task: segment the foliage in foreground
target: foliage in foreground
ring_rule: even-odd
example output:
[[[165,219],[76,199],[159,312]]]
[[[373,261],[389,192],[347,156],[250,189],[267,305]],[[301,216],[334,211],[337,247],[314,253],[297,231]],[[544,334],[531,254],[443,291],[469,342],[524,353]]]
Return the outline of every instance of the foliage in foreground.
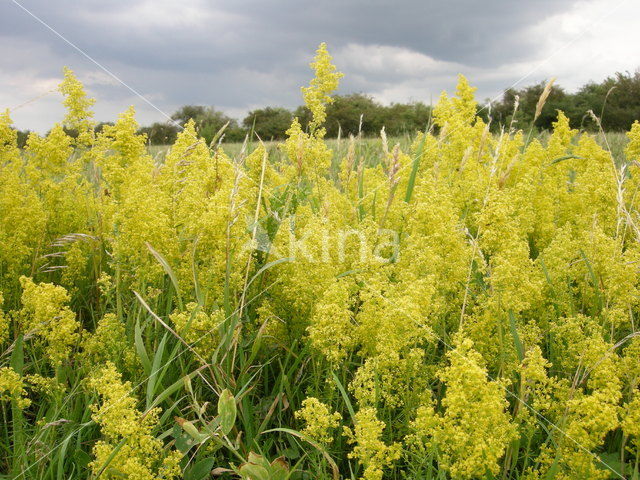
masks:
[[[131,109],[96,134],[84,88],[68,70],[61,86],[68,112],[64,125],[79,132],[73,139],[57,124],[44,139],[33,133],[21,153],[8,114],[0,120],[0,408],[0,471],[9,478],[202,479],[213,476],[250,479],[360,478],[365,479],[483,478],[566,479],[637,478],[640,442],[640,341],[638,337],[640,238],[638,207],[640,123],[631,128],[625,159],[616,160],[589,135],[577,135],[560,112],[548,142],[526,141],[520,131],[505,131],[495,137],[477,116],[473,90],[462,77],[454,98],[443,94],[434,110],[432,128],[417,136],[408,153],[386,143],[378,154],[365,156],[353,138],[344,157],[337,159],[324,141],[326,109],[340,77],[322,45],[313,64],[316,76],[302,94],[312,115],[307,132],[294,119],[277,159],[268,158],[266,147],[246,148],[235,159],[198,139],[193,123],[187,123],[161,165],[153,163]]]

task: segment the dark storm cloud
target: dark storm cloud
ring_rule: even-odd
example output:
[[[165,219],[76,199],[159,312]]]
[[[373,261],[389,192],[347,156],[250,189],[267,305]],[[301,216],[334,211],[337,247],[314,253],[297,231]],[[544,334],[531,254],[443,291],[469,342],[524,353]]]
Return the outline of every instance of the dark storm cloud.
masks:
[[[278,40],[295,44],[301,40],[316,40],[325,38],[338,45],[350,43],[378,44],[404,47],[449,61],[489,65],[510,60],[518,55],[519,50],[535,48],[536,40],[519,35],[523,28],[570,6],[572,2],[548,0],[532,2],[517,2],[506,0],[483,2],[474,0],[456,1],[403,1],[397,2],[369,0],[319,2],[311,3],[292,1],[279,2],[277,9],[271,2],[251,1],[234,2],[233,12],[249,11],[261,34],[269,36],[269,31],[288,32],[278,36]]]
[[[334,0],[321,2],[245,0],[225,1],[161,1],[117,0],[113,1],[25,0],[20,3],[127,83],[150,98],[167,112],[183,103],[212,104],[239,112],[255,106],[276,103],[292,107],[300,101],[299,86],[308,82],[309,74],[307,65],[318,43],[326,41],[337,59],[346,61],[340,67],[346,74],[341,91],[355,90],[375,93],[393,88],[392,82],[400,82],[394,97],[402,95],[401,84],[407,77],[411,86],[412,62],[417,62],[414,75],[454,78],[456,69],[492,68],[534,57],[544,43],[528,33],[528,28],[572,6],[572,1],[542,0],[534,2],[515,2],[511,0],[473,1],[424,1]],[[61,65],[71,65],[82,79],[83,72],[99,70],[10,0],[0,3],[0,29],[3,72],[24,71],[36,79],[59,76]],[[89,87],[100,101],[123,100],[132,96],[130,91],[106,81]],[[378,68],[372,68],[366,62],[375,46],[381,46]],[[494,81],[483,79],[487,91],[499,89],[500,78]],[[384,68],[389,58],[396,64],[390,68]],[[430,71],[428,66],[432,61],[438,62]],[[27,98],[15,98],[15,105]]]
[[[494,0],[487,2],[472,0],[443,2],[419,0],[389,1],[366,0],[307,2],[291,0],[268,2],[263,0],[215,2],[205,2],[193,4],[204,21],[195,29],[188,19],[164,22],[144,16],[145,10],[136,10],[136,6],[146,3],[137,1],[55,1],[40,0],[22,2],[24,6],[69,38],[80,42],[82,47],[105,59],[139,63],[154,68],[173,68],[187,66],[197,70],[214,61],[222,67],[235,65],[255,64],[258,68],[278,63],[292,51],[307,50],[320,41],[327,41],[335,47],[351,43],[378,44],[405,47],[440,59],[489,66],[511,60],[536,48],[539,39],[525,37],[524,28],[570,6],[572,1],[542,0],[534,2],[515,2],[511,0]],[[11,2],[6,0],[1,8],[0,28],[5,35],[34,39],[49,44],[55,51],[64,53],[69,47],[52,38],[51,34]],[[150,1],[146,14],[154,11]],[[139,18],[131,18],[128,14],[140,14]]]

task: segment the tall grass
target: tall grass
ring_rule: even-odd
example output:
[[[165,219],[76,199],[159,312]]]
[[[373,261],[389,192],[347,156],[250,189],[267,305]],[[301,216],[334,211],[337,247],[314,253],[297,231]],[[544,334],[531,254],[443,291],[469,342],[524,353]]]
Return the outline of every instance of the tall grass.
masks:
[[[205,145],[190,123],[172,147],[147,147],[130,110],[96,136],[81,85],[69,74],[64,83],[71,107],[66,121],[82,133],[75,141],[57,127],[45,139],[34,135],[21,153],[7,116],[0,123],[0,289],[3,299],[0,327],[0,475],[11,479],[128,478],[142,480],[159,478],[328,479],[505,479],[638,478],[640,438],[639,243],[637,188],[640,132],[591,136],[572,131],[562,114],[550,134],[506,132],[494,136],[478,117],[472,89],[462,77],[455,97],[444,97],[434,111],[434,123],[414,137],[324,140],[321,118],[337,77],[322,46],[314,64],[317,75],[306,96],[317,123],[309,133],[293,125],[286,142],[265,144],[252,137],[242,144]]]

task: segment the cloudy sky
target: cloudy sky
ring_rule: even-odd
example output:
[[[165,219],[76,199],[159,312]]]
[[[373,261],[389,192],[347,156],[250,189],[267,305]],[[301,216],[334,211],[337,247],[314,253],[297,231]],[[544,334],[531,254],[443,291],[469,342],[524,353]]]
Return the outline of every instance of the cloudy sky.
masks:
[[[270,105],[293,107],[301,102],[299,87],[310,80],[308,65],[319,42],[326,41],[337,65],[345,75],[339,92],[367,92],[382,102],[431,101],[443,90],[453,90],[457,73],[464,73],[477,88],[479,100],[496,97],[508,86],[522,86],[555,76],[559,84],[572,91],[589,80],[599,81],[617,71],[635,71],[640,65],[640,43],[637,37],[640,0],[437,0],[271,0],[0,0],[0,108],[9,108],[17,127],[45,131],[63,116],[59,93],[54,92],[64,65],[71,67],[98,101],[95,108],[97,120],[111,120],[129,105],[135,105],[142,125],[162,120],[183,104],[212,105],[239,119],[252,108]]]

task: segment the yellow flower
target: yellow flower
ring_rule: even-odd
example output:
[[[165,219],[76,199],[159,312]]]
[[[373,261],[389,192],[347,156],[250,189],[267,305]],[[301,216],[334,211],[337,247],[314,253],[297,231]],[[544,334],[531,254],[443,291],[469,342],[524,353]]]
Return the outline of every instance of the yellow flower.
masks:
[[[338,88],[339,79],[343,76],[341,73],[337,72],[335,67],[331,62],[332,58],[329,54],[325,43],[321,43],[317,50],[314,61],[310,64],[315,73],[314,77],[311,81],[309,87],[302,87],[303,97],[306,105],[312,113],[313,119],[310,125],[310,129],[312,132],[323,124],[326,118],[326,104],[331,103],[333,100],[330,94]],[[319,138],[324,134],[318,134]]]
[[[15,401],[17,405],[21,410],[27,407],[31,404],[31,400],[27,398],[24,383],[20,375],[11,368],[9,367],[0,367],[0,401],[8,402],[9,401]]]
[[[11,120],[7,112],[1,112],[0,117],[0,213],[0,280],[4,294],[9,299],[17,299],[19,285],[18,278],[31,263],[32,258],[44,241],[47,215],[40,199],[24,175],[22,155],[17,146],[17,133],[11,126]]]
[[[84,359],[94,365],[101,365],[108,361],[131,368],[136,365],[137,359],[134,351],[127,338],[124,324],[118,319],[117,315],[111,313],[107,313],[100,319],[94,332],[85,336],[82,343]]]
[[[135,408],[137,401],[131,394],[131,383],[122,381],[119,373],[112,362],[107,362],[105,366],[95,372],[88,382],[88,386],[99,395],[100,403],[92,406],[92,418],[100,427],[104,439],[97,442],[93,447],[94,459],[89,466],[96,475],[109,460],[109,468],[103,472],[108,479],[127,478],[133,480],[154,480],[158,478],[171,479],[180,477],[181,472],[178,462],[181,457],[180,452],[174,450],[166,451],[161,440],[154,437],[152,433],[158,422],[158,408],[144,414]]]
[[[437,445],[441,452],[441,465],[450,472],[453,478],[468,479],[481,477],[490,471],[494,476],[499,472],[500,466],[499,462],[510,442],[516,438],[516,430],[506,410],[507,404],[503,387],[496,381],[487,380],[487,371],[482,365],[481,357],[473,348],[473,343],[468,339],[458,337],[455,348],[446,354],[450,364],[437,375],[446,386],[446,392],[442,402],[444,412],[439,420],[438,428],[424,433],[433,437],[433,443]]]
[[[185,341],[192,345],[195,350],[206,359],[210,358],[218,346],[220,336],[219,329],[225,318],[223,311],[218,309],[209,314],[204,311],[202,306],[192,302],[186,305],[186,311],[175,311],[170,317],[176,328],[177,333],[181,335]]]
[[[355,425],[353,431],[345,426],[345,434],[348,438],[348,442],[355,445],[348,457],[357,459],[364,466],[364,471],[361,477],[362,480],[382,480],[385,468],[389,467],[401,457],[401,444],[395,443],[388,445],[381,438],[386,424],[377,418],[376,408],[366,407],[356,412],[354,421]]]
[[[424,350],[415,347],[406,353],[391,350],[366,359],[363,365],[358,368],[349,386],[360,406],[374,406],[380,404],[387,408],[392,409],[415,404],[428,386],[428,381],[430,377],[430,368],[425,368],[424,357]]]
[[[22,325],[26,333],[36,334],[45,343],[45,352],[51,364],[56,367],[69,357],[72,349],[78,340],[81,327],[74,314],[66,304],[70,299],[66,290],[62,287],[47,283],[36,284],[29,278],[21,276],[20,281],[23,289],[22,298]]]
[[[316,305],[307,329],[312,345],[326,357],[331,363],[340,363],[355,345],[354,330],[354,315],[350,308],[349,285],[347,281],[335,281],[325,292],[322,298]]]
[[[331,413],[329,407],[314,397],[309,397],[302,401],[302,408],[295,412],[295,418],[302,420],[305,425],[302,432],[310,438],[323,444],[328,444],[332,442],[334,437],[333,430],[337,428],[342,417],[338,412]]]
[[[10,321],[7,315],[3,312],[2,307],[4,302],[4,298],[2,293],[0,290],[0,345],[8,339],[9,335],[9,331]]]
[[[632,400],[626,404],[621,425],[623,430],[626,435],[632,437],[636,448],[640,448],[640,394],[637,390],[633,396]]]
[[[68,111],[65,120],[65,125],[70,128],[77,130],[78,134],[76,141],[77,145],[82,146],[88,146],[93,140],[93,127],[94,125],[92,121],[93,113],[90,109],[95,103],[94,99],[88,98],[85,92],[84,87],[71,70],[65,67],[63,71],[64,75],[64,79],[59,88],[60,92],[65,96],[64,104]]]

